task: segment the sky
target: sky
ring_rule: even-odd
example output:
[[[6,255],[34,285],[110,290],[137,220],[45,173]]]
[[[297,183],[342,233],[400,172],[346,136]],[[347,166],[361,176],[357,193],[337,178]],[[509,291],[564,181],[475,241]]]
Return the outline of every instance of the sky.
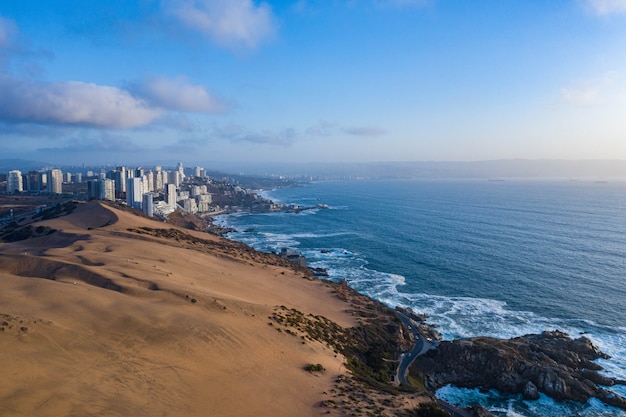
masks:
[[[257,162],[296,162],[467,161],[506,159],[626,159],[626,0],[302,0],[280,1],[230,0],[0,0],[0,158],[21,158],[61,164],[116,164],[159,160]]]

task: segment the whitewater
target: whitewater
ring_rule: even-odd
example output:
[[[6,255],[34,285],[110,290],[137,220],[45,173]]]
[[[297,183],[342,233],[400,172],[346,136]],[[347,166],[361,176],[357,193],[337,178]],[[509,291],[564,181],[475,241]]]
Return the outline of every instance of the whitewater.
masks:
[[[626,182],[615,181],[567,180],[520,180],[493,181],[481,180],[375,180],[322,182],[262,192],[263,196],[279,203],[312,206],[323,203],[330,208],[308,210],[298,213],[242,213],[217,217],[217,223],[239,230],[227,236],[262,251],[277,252],[284,247],[295,248],[306,257],[309,266],[326,268],[332,280],[346,279],[351,287],[391,306],[402,305],[430,315],[429,322],[437,324],[445,340],[482,335],[506,338],[558,328],[577,338],[582,333],[613,358],[599,361],[610,377],[626,379],[626,267]],[[592,400],[585,404],[554,401],[544,395],[538,401],[526,401],[517,396],[506,396],[499,393],[446,387],[437,392],[437,396],[465,407],[479,402],[497,415],[533,417],[556,416],[606,417],[625,415],[622,411]],[[619,386],[611,389],[626,397],[626,388]]]

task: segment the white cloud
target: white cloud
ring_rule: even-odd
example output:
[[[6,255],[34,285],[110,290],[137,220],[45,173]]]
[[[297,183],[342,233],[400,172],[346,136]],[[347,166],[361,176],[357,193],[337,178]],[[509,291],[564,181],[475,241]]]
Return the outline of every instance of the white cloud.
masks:
[[[165,12],[186,28],[193,31],[199,32],[221,45],[230,47],[242,45],[252,49],[266,39],[272,36],[275,30],[275,20],[269,4],[263,3],[257,5],[251,0],[164,0],[163,3]]]
[[[177,77],[172,79],[165,77],[153,77],[146,80],[140,85],[135,88],[137,94],[156,106],[172,110],[195,112],[218,113],[225,111],[228,105],[211,95],[204,86],[190,84],[185,77]]]
[[[615,74],[616,73],[610,72],[605,74],[600,78],[588,80],[576,83],[570,86],[562,88],[560,92],[560,96],[563,101],[568,104],[578,106],[589,106],[596,103],[607,89],[614,84]]]
[[[600,15],[606,15],[626,13],[626,0],[586,0],[587,5],[596,13]]]
[[[74,81],[54,83],[38,83],[21,80],[5,75],[0,75],[0,120],[12,123],[24,123],[89,126],[122,129],[143,126],[155,120],[162,114],[162,110],[150,106],[142,100],[133,97],[129,92],[113,87]]]

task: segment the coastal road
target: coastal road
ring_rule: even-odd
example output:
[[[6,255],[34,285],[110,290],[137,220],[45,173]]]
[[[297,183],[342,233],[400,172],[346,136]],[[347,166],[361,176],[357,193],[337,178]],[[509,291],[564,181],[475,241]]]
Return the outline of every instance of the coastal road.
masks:
[[[408,378],[408,369],[409,367],[417,357],[427,352],[432,346],[418,330],[410,318],[404,314],[396,310],[396,313],[406,328],[412,332],[415,340],[415,344],[411,350],[403,355],[398,366],[396,374],[396,379],[399,383],[409,385]]]
[[[419,332],[411,319],[403,313],[396,311],[396,313],[406,328],[412,332],[416,341],[414,347],[407,353],[403,355],[397,369],[396,376],[396,380],[403,384],[410,385],[408,379],[408,368],[418,356],[422,355],[428,351],[433,345]],[[449,413],[451,417],[472,417],[472,414],[465,410],[454,406],[438,398],[437,401],[442,408]]]

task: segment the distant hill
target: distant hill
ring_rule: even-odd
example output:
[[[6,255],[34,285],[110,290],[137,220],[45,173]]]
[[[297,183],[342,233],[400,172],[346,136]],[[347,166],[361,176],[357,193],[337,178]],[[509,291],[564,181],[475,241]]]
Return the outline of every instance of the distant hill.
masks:
[[[47,167],[54,165],[46,162],[26,160],[22,159],[0,159],[0,173],[5,173],[12,170],[19,170],[24,172],[41,169]]]
[[[565,178],[569,179],[588,178],[600,179],[611,178],[626,178],[626,160],[536,160],[512,159],[510,160],[473,161],[468,162],[448,161],[379,162],[347,163],[279,163],[275,164],[261,163],[206,165],[228,172],[240,172],[248,175],[253,174],[320,177],[331,178],[354,177],[371,178],[483,178],[487,179],[498,178]]]

